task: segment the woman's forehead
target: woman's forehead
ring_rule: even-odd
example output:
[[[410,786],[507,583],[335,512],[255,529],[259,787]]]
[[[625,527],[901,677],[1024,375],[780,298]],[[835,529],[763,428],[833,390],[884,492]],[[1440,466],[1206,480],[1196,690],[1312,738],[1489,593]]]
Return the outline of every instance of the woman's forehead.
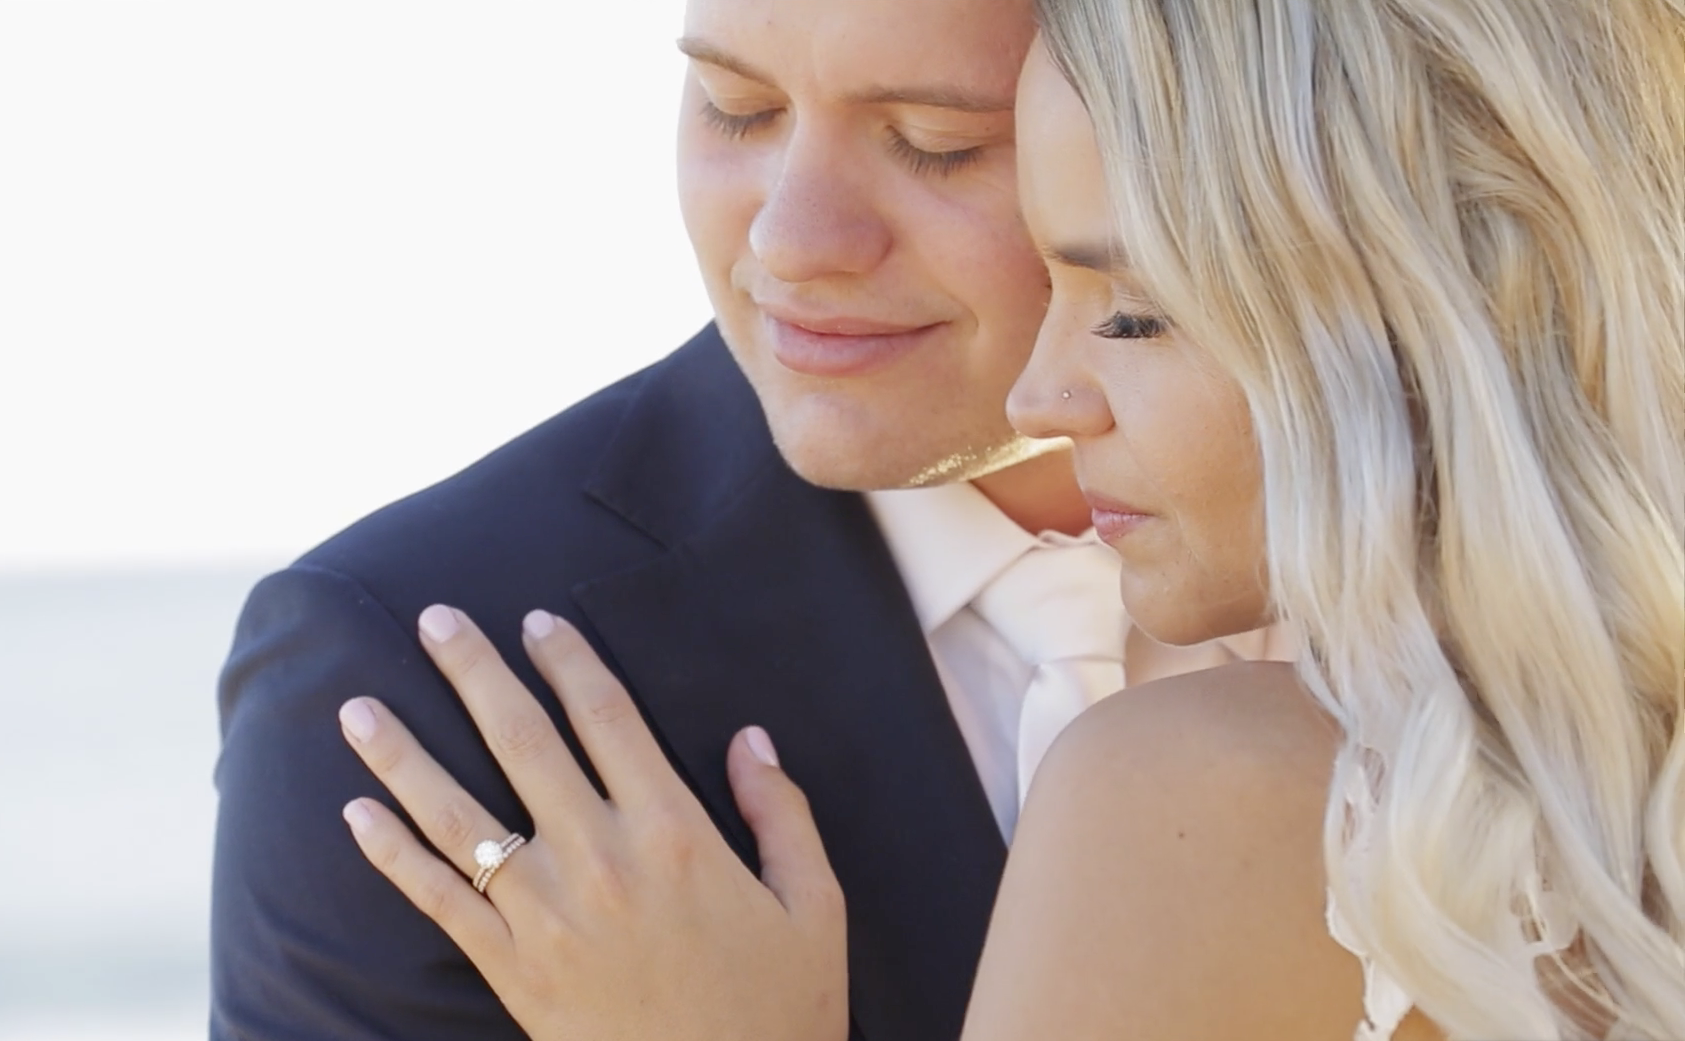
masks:
[[[1103,245],[1109,239],[1109,216],[1103,167],[1089,115],[1076,93],[1040,45],[1034,48],[1024,66],[1017,105],[1018,174],[1021,203],[1032,237],[1044,251],[1067,252],[1074,256]]]

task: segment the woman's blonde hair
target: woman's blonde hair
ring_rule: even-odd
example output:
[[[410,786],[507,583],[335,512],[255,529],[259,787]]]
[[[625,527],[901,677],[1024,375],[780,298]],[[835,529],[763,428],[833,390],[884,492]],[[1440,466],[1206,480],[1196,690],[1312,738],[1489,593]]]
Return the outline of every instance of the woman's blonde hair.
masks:
[[[1346,729],[1326,822],[1329,884],[1351,931],[1428,1016],[1455,1038],[1685,1037],[1685,239],[1685,0],[1038,0],[1046,43],[1092,114],[1131,271],[1177,325],[1213,352],[1246,389],[1262,453],[1272,599],[1307,635],[1306,681]]]

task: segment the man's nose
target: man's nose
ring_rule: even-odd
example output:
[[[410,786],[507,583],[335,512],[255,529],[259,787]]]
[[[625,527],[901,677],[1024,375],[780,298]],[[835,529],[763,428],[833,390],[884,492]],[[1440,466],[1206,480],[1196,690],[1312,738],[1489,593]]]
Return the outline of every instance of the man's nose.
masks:
[[[799,129],[791,137],[776,178],[750,228],[749,243],[757,259],[770,276],[787,283],[800,283],[837,274],[863,274],[874,270],[890,251],[893,237],[888,224],[859,180],[860,159],[846,154],[846,145]]]

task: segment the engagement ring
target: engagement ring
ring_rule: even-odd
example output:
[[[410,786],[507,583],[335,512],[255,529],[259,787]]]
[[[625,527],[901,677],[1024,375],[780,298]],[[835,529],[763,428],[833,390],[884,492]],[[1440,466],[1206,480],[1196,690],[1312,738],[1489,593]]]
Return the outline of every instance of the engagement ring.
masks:
[[[492,878],[508,859],[512,853],[526,843],[526,839],[518,834],[512,833],[500,842],[488,840],[481,843],[475,848],[473,856],[480,869],[472,882],[477,892],[484,894]]]

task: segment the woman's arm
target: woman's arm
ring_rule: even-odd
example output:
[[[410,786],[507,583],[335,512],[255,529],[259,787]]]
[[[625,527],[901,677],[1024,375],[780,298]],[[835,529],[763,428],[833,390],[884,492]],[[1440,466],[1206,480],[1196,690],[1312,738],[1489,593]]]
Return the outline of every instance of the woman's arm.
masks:
[[[1290,667],[1257,663],[1179,677],[1115,695],[1080,719],[1057,743],[1035,783],[1010,857],[966,1023],[964,1041],[1127,1039],[1202,1041],[1224,1037],[1294,1041],[1350,1041],[1362,1015],[1362,976],[1358,962],[1331,939],[1326,929],[1321,829],[1338,731],[1303,692]]]

